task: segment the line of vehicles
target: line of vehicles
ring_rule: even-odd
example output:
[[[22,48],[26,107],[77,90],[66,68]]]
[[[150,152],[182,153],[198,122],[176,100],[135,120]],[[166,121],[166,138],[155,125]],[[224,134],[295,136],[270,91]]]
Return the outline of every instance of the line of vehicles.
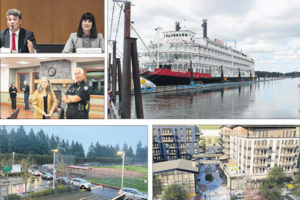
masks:
[[[69,185],[80,188],[81,190],[90,191],[92,190],[94,185],[88,181],[84,179],[80,178],[73,178],[71,179],[65,176],[60,176],[55,178],[55,181],[60,184]],[[52,173],[51,172],[53,169],[51,165],[47,165],[41,167],[34,167],[29,169],[28,172],[32,174],[35,177],[41,177],[41,179],[49,181],[53,181],[54,177]],[[132,188],[124,187],[123,189],[122,196],[126,198],[124,199],[131,200],[144,200],[148,199],[147,195],[140,191],[134,188]],[[8,171],[7,169],[7,173],[20,173],[21,171],[21,165],[13,165]]]
[[[91,191],[93,184],[84,179],[80,178],[74,178],[70,179],[66,177],[62,176],[64,177],[57,177],[56,180],[58,183],[66,185],[71,185],[75,187],[77,187],[83,190]],[[128,200],[146,200],[148,199],[147,195],[140,191],[136,189],[132,188],[124,187],[123,189],[123,193]],[[31,170],[31,173],[35,176],[41,176],[42,179],[47,180],[53,180],[53,175],[49,172],[44,172],[42,173],[38,170]]]
[[[85,179],[77,178],[67,179],[69,178],[62,176],[64,177],[57,177],[56,180],[59,183],[67,185],[71,185],[79,187],[80,189],[91,190],[92,184],[86,180]],[[31,171],[32,175],[37,176],[41,176],[42,179],[47,180],[53,180],[53,175],[49,172],[44,172],[42,173],[38,170],[33,170]]]

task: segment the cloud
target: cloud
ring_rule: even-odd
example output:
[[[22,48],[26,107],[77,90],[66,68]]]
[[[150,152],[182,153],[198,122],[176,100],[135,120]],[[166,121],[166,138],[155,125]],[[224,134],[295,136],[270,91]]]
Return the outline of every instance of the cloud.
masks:
[[[300,70],[300,28],[299,24],[300,18],[300,4],[298,0],[272,0],[205,0],[187,0],[183,1],[179,0],[149,1],[145,0],[132,0],[133,7],[132,8],[132,21],[134,21],[134,26],[141,36],[143,40],[147,43],[154,39],[155,33],[154,29],[160,25],[166,31],[175,29],[175,21],[182,21],[182,28],[192,30],[202,37],[202,19],[208,18],[208,36],[212,39],[216,38],[221,40],[232,46],[237,42],[237,49],[241,49],[247,54],[254,58],[256,63],[256,70],[267,69],[277,70],[281,72]],[[109,16],[111,15],[112,7],[112,1],[109,1]],[[145,49],[141,43],[138,42],[140,49]],[[119,43],[122,44],[122,37]]]

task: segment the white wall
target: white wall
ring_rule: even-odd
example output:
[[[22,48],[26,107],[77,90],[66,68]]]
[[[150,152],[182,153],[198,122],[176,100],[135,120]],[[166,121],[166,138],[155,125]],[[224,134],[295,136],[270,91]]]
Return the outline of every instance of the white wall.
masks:
[[[8,92],[10,86],[9,85],[10,80],[9,79],[9,68],[7,67],[1,67],[1,72],[0,70],[1,76],[1,83],[0,87],[1,85],[0,91],[3,92]]]

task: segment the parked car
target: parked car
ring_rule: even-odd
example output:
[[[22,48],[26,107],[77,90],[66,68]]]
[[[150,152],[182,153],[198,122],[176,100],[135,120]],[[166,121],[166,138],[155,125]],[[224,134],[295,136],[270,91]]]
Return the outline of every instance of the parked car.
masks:
[[[57,179],[57,183],[58,182],[61,184],[66,184],[64,185],[70,184],[70,180],[66,177],[58,177]]]
[[[147,200],[148,198],[148,196],[140,191],[136,189],[132,188],[123,188],[123,194],[125,194],[127,199],[133,199],[131,200],[136,199]]]
[[[42,179],[48,180],[52,180],[53,178],[52,174],[48,172],[43,172],[42,175]]]
[[[31,174],[32,172],[32,175],[36,176],[40,176],[41,174],[42,173],[38,170],[32,170]]]
[[[77,178],[73,178],[70,182],[70,184],[78,187],[81,189],[85,189],[90,191],[91,189],[92,184],[89,182],[83,179]]]

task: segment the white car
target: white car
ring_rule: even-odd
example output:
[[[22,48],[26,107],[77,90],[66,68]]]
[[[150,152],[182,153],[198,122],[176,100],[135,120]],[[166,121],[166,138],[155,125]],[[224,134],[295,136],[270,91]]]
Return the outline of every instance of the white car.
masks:
[[[89,182],[83,179],[77,178],[73,178],[70,182],[71,185],[77,186],[81,189],[84,189],[91,190],[91,188],[92,184]]]
[[[123,188],[123,194],[125,194],[126,198],[126,199],[139,200],[147,200],[148,198],[148,196],[140,191],[136,189],[132,188]]]
[[[42,173],[38,170],[32,170],[32,175],[36,176],[40,176],[41,174]]]

